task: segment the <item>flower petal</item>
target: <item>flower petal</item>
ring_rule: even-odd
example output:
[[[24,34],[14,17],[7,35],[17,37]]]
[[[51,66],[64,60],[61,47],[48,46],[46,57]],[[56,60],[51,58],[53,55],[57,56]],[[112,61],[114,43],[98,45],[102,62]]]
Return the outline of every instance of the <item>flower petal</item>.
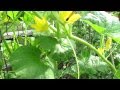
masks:
[[[59,12],[60,18],[62,21],[66,21],[66,20],[70,15],[73,11],[61,11]]]
[[[80,15],[78,14],[73,14],[69,19],[67,22],[72,24],[80,18]]]
[[[40,24],[42,20],[36,16],[34,18],[36,24]]]
[[[45,18],[41,19],[39,19],[39,18],[35,16],[34,18],[35,22],[36,23],[30,26],[33,28],[38,32],[42,32],[48,30],[48,23],[46,19]]]

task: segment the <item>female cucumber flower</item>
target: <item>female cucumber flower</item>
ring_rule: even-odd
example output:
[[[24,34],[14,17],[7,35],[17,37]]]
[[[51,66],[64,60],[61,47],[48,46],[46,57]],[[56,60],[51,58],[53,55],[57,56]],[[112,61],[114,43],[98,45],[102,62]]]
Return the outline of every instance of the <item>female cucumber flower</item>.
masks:
[[[81,17],[79,14],[75,14],[74,11],[60,11],[59,14],[61,21],[65,22],[66,23],[72,24],[76,21]]]
[[[105,49],[106,50],[108,51],[111,47],[112,43],[112,38],[110,37],[109,36],[106,42]]]
[[[101,54],[104,54],[104,48],[98,48],[98,52]]]
[[[41,19],[35,16],[34,18],[35,22],[36,23],[30,26],[33,28],[38,32],[42,32],[48,30],[48,25],[49,27],[47,20],[45,18]]]

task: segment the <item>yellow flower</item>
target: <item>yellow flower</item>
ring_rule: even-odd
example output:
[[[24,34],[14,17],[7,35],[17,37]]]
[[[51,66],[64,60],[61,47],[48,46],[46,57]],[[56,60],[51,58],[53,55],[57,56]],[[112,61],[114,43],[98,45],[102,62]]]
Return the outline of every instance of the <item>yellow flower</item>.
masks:
[[[106,42],[105,49],[106,50],[108,51],[111,47],[112,43],[112,38],[110,37],[109,36]]]
[[[37,32],[42,32],[48,30],[48,23],[46,19],[45,18],[41,19],[35,16],[34,18],[35,22],[36,23],[30,26],[35,29]]]
[[[59,14],[61,21],[66,22],[70,24],[72,24],[80,18],[80,15],[78,14],[76,14],[72,11],[60,11]]]
[[[98,52],[102,54],[104,54],[104,48],[98,48]]]

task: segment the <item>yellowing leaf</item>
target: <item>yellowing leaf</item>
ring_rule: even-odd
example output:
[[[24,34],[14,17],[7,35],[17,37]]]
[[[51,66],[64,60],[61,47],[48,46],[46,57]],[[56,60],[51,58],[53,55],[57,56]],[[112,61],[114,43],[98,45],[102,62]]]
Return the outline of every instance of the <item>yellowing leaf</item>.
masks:
[[[42,32],[48,30],[48,23],[46,19],[45,18],[41,19],[35,16],[34,18],[35,22],[36,23],[30,26],[35,29],[37,32]]]

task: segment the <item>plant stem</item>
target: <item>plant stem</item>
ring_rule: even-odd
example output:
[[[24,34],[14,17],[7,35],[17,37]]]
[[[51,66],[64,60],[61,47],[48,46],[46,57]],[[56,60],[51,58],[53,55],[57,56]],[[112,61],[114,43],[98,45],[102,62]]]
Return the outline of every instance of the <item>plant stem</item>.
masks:
[[[7,43],[2,36],[2,40],[4,44],[7,49],[8,53],[11,54],[11,51]]]
[[[115,66],[115,63],[114,62],[112,52],[110,55],[112,64]],[[110,52],[111,52],[111,51],[110,50]]]
[[[24,44],[26,47],[27,43],[27,29],[26,27],[24,32],[25,34]],[[23,28],[23,25],[22,26]]]
[[[110,62],[101,54],[99,52],[95,47],[82,39],[71,34],[70,36],[69,34],[69,38],[70,38],[79,42],[87,46],[96,52],[104,61],[105,62],[108,64],[115,74],[116,72],[116,68],[110,63],[112,62]]]
[[[79,65],[76,53],[74,48],[71,42],[67,36],[67,38],[73,51],[75,58],[77,66],[78,78],[77,76],[78,80],[80,76],[80,70],[78,69],[80,69],[79,66]]]

